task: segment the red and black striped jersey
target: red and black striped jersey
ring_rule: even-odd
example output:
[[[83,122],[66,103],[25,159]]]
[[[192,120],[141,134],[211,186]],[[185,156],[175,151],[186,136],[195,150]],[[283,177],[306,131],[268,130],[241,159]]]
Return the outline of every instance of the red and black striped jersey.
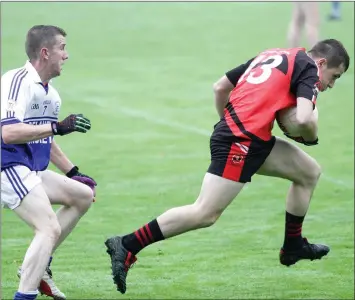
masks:
[[[264,51],[244,64],[243,64],[225,74],[235,87],[230,94],[229,100],[224,111],[224,118],[234,136],[248,138],[257,138],[266,141],[270,139],[273,126],[277,111],[288,107],[295,106],[297,97],[303,97],[308,99],[315,104],[318,92],[319,80],[318,68],[314,60],[307,55],[304,48],[283,49],[277,48]]]

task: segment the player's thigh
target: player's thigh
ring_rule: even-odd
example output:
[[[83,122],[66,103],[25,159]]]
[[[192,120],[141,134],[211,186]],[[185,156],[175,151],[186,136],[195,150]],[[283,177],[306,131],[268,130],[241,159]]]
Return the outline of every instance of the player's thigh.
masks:
[[[250,182],[252,177],[264,162],[273,147],[274,139],[268,142],[264,142],[255,140],[246,140],[233,137],[233,141],[225,141],[225,139],[220,137],[219,131],[224,128],[220,128],[224,124],[218,124],[210,140],[211,162],[203,182],[200,194],[196,202],[197,204],[202,205],[207,209],[218,211],[223,211],[239,193],[243,187],[245,183]]]
[[[207,172],[204,177],[200,193],[195,203],[203,211],[207,213],[215,214],[220,215],[225,209],[236,197],[242,189],[245,183],[238,182],[213,174]]]
[[[294,144],[280,138],[276,138],[275,144],[271,152],[263,164],[257,172],[256,174],[287,179],[294,182],[304,184],[308,183],[313,184],[313,181],[318,179],[321,171],[320,167],[316,160]]]
[[[52,208],[51,204],[41,184],[39,184],[32,189],[22,200],[19,206],[12,210],[32,228],[37,231],[45,232],[48,235],[53,238],[58,238],[61,230],[55,213]]]
[[[300,25],[302,25],[305,20],[305,15],[304,6],[302,2],[295,2],[293,3],[292,16],[292,21]]]
[[[91,203],[93,199],[93,193],[91,189],[87,186],[80,182],[71,179],[63,175],[57,173],[50,170],[47,170],[40,173],[40,175],[44,189],[48,195],[49,199],[52,204],[59,204],[68,206],[79,205],[82,201]]]

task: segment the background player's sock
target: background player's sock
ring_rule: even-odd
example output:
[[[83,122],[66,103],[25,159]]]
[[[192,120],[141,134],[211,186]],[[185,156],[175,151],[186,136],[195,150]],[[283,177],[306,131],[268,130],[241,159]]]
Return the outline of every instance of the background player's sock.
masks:
[[[24,293],[16,292],[14,296],[14,300],[32,300],[36,299],[37,295],[38,295],[38,291],[37,290],[35,291]]]
[[[299,248],[301,248],[303,244],[302,233],[302,227],[303,221],[305,217],[296,216],[291,214],[286,211],[285,233],[284,242],[283,248],[287,250],[293,250]]]
[[[156,242],[160,241],[164,239],[164,237],[161,231],[158,223],[156,219],[140,228],[134,232],[130,234],[126,235],[122,238],[122,243],[124,247],[135,255],[144,248],[149,245]]]

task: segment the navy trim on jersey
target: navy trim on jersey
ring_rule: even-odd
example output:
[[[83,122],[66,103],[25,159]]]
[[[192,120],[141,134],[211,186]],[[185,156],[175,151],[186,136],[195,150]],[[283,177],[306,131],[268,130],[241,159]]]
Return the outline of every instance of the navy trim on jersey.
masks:
[[[11,99],[16,101],[18,96],[22,81],[28,73],[29,72],[25,70],[27,69],[23,69],[19,71],[14,75],[14,76],[11,83],[8,99]]]
[[[44,117],[40,116],[42,117],[32,117],[26,118],[22,121],[26,122],[31,121],[37,120],[35,121],[57,121],[58,119],[57,117],[43,116]]]

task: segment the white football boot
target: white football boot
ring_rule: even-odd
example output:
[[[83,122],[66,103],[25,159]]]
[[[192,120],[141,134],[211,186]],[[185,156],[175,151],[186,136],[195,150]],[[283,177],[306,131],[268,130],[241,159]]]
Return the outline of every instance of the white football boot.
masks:
[[[61,292],[55,284],[52,278],[52,273],[49,267],[47,267],[39,285],[38,290],[41,295],[45,295],[51,297],[55,300],[66,300],[66,298],[65,294]],[[17,274],[20,279],[21,276],[21,267],[20,267]]]

